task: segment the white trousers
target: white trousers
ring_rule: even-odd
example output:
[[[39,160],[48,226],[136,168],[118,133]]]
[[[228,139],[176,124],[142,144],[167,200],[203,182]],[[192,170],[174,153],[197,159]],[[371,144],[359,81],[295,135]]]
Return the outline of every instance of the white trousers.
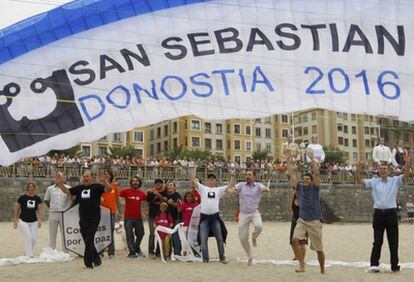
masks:
[[[49,215],[49,247],[53,249],[56,249],[56,243],[58,227],[60,230],[62,246],[62,251],[67,252],[67,251],[64,246],[63,233],[63,224],[62,213],[60,212],[50,212]]]
[[[33,249],[35,244],[37,240],[38,226],[38,222],[32,222],[28,223],[23,221],[19,218],[19,228],[21,231],[24,237],[25,245],[25,256],[28,257],[33,257]]]
[[[249,231],[250,223],[252,223],[254,228],[252,235],[252,239],[257,239],[263,228],[262,224],[262,220],[259,211],[257,211],[250,213],[246,213],[240,212],[239,217],[239,238],[242,245],[249,259],[253,259],[253,254],[252,247],[249,241]]]

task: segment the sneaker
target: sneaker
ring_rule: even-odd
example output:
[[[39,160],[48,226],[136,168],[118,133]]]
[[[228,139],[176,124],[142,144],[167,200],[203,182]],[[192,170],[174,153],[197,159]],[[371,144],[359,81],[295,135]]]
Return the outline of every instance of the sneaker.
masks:
[[[221,260],[220,259],[220,263],[224,264],[228,264],[228,261],[225,259]]]
[[[108,256],[108,259],[114,259],[115,257],[116,256],[112,254]]]
[[[134,258],[132,259],[137,258],[138,258],[137,254],[130,253],[130,255],[129,253],[127,257],[130,258]]]
[[[97,267],[101,265],[102,264],[102,260],[100,260],[95,262],[94,263],[94,267]]]
[[[146,256],[141,252],[139,252],[136,254],[138,258],[146,258]]]

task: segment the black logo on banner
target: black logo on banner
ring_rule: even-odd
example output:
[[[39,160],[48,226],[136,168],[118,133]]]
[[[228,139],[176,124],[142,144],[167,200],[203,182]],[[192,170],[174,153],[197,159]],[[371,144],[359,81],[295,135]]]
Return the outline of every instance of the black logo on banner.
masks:
[[[73,88],[70,83],[68,76],[65,70],[57,70],[52,73],[52,75],[46,78],[38,78],[32,81],[29,88],[36,94],[44,93],[49,88],[56,94],[57,104],[53,111],[45,117],[39,119],[33,120],[23,117],[19,122],[13,118],[8,109],[12,103],[14,98],[21,92],[21,87],[17,84],[13,82],[4,86],[3,90],[0,90],[0,96],[6,96],[6,102],[0,105],[0,134],[10,152],[15,152],[39,142],[57,135],[74,130],[83,126],[84,124],[81,114],[75,102]]]

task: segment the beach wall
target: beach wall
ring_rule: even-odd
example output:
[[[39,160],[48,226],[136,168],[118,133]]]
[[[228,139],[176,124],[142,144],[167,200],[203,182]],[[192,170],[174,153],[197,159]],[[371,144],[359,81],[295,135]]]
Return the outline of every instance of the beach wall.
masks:
[[[373,212],[372,203],[371,190],[351,185],[325,185],[321,187],[321,202],[323,211],[323,215],[326,222],[367,222],[371,221]],[[263,220],[270,221],[289,221],[291,217],[290,213],[287,208],[289,197],[290,189],[289,185],[283,184],[271,184],[271,192],[264,194],[261,201],[260,210]],[[0,221],[11,221],[14,207],[16,201],[19,196],[24,193],[27,180],[16,178],[0,178]],[[235,215],[238,208],[238,197],[226,195],[221,202],[221,206],[222,218],[226,220],[235,220]],[[405,186],[400,188],[398,195],[398,199],[403,207],[403,218],[406,214],[405,205],[410,196],[414,201],[414,187],[410,186]],[[53,183],[49,180],[41,179],[36,179],[37,189],[37,194],[43,199],[47,187]],[[183,182],[176,182],[177,191],[182,194],[187,191],[191,191],[191,182],[185,181]],[[152,186],[152,182],[145,182],[143,186],[145,191]],[[118,182],[120,187],[127,187],[128,183],[122,180]],[[46,205],[44,207],[45,213],[44,220],[48,217]],[[67,183],[73,186],[77,184],[76,180]]]

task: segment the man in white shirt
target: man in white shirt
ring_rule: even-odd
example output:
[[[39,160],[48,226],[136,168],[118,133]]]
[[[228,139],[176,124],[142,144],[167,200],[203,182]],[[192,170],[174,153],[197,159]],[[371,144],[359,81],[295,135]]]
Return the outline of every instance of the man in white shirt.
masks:
[[[314,159],[316,163],[320,165],[321,164],[324,162],[325,158],[325,153],[323,148],[319,143],[319,139],[317,136],[313,136],[311,137],[311,141],[309,144],[306,149],[306,159],[308,163],[311,163],[312,161],[309,155],[310,155],[309,152],[313,152]]]
[[[56,241],[58,226],[61,234],[62,242],[62,249],[64,252],[68,252],[64,246],[62,216],[62,212],[69,208],[71,202],[69,196],[63,192],[60,188],[55,185],[51,185],[53,186],[48,187],[46,191],[44,200],[49,209],[49,247],[56,250]],[[63,177],[61,172],[56,172],[55,178],[59,174]],[[66,188],[70,189],[69,185],[64,184]]]
[[[288,135],[287,139],[288,139],[286,143],[285,141],[282,145],[282,156],[285,157],[288,150],[290,151],[291,161],[293,163],[294,163],[300,160],[301,156],[300,155],[300,150],[298,145],[294,142],[293,143],[293,139],[291,135]]]
[[[216,239],[218,248],[220,263],[226,264],[224,245],[224,240],[222,230],[221,221],[219,213],[219,202],[228,188],[234,186],[234,177],[232,174],[231,183],[228,185],[216,187],[217,179],[214,174],[208,174],[207,186],[200,184],[195,174],[197,167],[195,166],[191,175],[191,179],[195,187],[201,198],[200,228],[201,250],[204,264],[209,262],[208,239],[210,231],[213,233]]]
[[[396,168],[400,168],[404,166],[405,164],[403,155],[404,156],[407,152],[407,151],[403,146],[403,142],[404,141],[400,140],[397,142],[397,146],[392,150],[392,157],[391,161],[393,166]]]
[[[380,138],[379,140],[379,144],[378,145],[374,147],[372,157],[374,162],[379,165],[382,163],[380,162],[385,162],[388,164],[390,164],[391,163],[392,155],[391,151],[389,147],[384,145],[384,138]]]

